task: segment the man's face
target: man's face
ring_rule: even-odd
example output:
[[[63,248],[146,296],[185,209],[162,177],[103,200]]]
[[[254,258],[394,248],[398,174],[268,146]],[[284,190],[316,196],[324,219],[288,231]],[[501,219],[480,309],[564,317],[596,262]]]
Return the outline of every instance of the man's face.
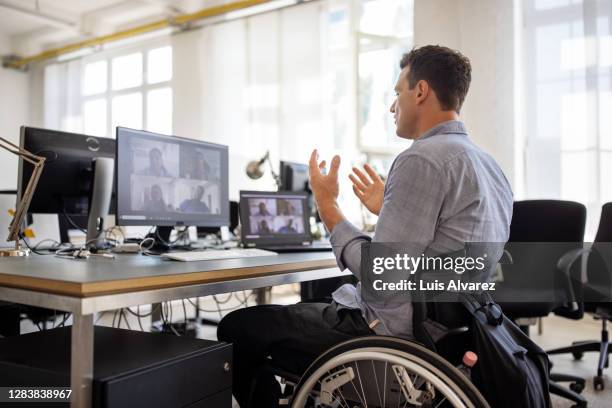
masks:
[[[418,137],[417,130],[418,108],[416,102],[417,86],[410,90],[408,80],[409,66],[401,71],[395,86],[396,97],[390,109],[394,116],[396,127],[396,133],[400,138],[413,139]]]

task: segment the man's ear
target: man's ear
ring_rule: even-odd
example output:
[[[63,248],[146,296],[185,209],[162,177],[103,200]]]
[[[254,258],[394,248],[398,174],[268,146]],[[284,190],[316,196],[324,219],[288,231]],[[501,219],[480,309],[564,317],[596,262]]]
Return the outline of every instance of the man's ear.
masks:
[[[423,103],[427,98],[430,90],[429,86],[427,82],[423,80],[419,80],[415,86],[416,90],[416,97],[415,95],[416,100],[415,101],[417,105]]]

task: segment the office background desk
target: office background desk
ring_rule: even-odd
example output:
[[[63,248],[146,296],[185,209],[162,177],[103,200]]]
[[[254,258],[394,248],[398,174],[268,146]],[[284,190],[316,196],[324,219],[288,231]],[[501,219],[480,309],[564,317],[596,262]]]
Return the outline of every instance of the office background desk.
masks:
[[[71,260],[48,256],[33,255],[27,258],[0,258],[0,300],[73,313],[71,353],[71,387],[73,391],[70,407],[91,407],[91,384],[93,373],[93,330],[95,313],[119,308],[236,291],[348,275],[349,271],[340,272],[331,253],[316,252],[309,253],[280,254],[276,256],[194,262],[179,262],[139,255],[119,255],[114,259],[95,257],[85,260]]]

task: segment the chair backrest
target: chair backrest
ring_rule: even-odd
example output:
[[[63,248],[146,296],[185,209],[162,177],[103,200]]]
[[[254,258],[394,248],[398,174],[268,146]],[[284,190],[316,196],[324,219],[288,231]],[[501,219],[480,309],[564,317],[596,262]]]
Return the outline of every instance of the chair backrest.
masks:
[[[585,301],[585,310],[589,312],[595,312],[599,314],[604,314],[608,317],[612,316],[612,305],[610,302],[612,295],[612,203],[605,203],[602,208],[598,229],[595,238],[591,253],[589,254],[587,268],[587,283],[584,287],[583,294]]]
[[[594,242],[612,242],[612,202],[603,204],[602,208],[600,220],[598,228]]]
[[[584,236],[586,220],[586,206],[576,202],[556,200],[527,200],[514,202],[513,215],[510,230],[508,247],[514,259],[513,264],[502,266],[505,284],[515,288],[524,288],[524,296],[529,296],[529,291],[535,299],[540,293],[550,293],[551,287],[551,277],[555,276],[556,265],[559,260],[568,250],[581,247]],[[514,319],[521,317],[542,317],[547,315],[562,303],[552,301],[516,302],[511,299],[505,298],[500,294],[498,298],[505,313],[510,317]],[[519,243],[540,243],[567,243],[558,245],[551,244],[533,245]]]
[[[509,242],[583,242],[586,220],[586,207],[578,202],[555,200],[525,200],[515,202],[513,208],[513,215],[510,230]]]

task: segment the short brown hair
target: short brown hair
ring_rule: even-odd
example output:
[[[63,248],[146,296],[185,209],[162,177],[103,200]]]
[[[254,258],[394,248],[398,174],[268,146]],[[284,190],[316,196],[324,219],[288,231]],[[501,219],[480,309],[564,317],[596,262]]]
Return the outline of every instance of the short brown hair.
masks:
[[[425,80],[436,94],[443,110],[453,110],[459,113],[468,91],[471,80],[471,65],[469,59],[459,52],[446,47],[435,45],[429,45],[413,49],[408,53],[404,54],[400,62],[400,68],[410,67],[408,78],[409,86],[412,90],[418,81]]]

